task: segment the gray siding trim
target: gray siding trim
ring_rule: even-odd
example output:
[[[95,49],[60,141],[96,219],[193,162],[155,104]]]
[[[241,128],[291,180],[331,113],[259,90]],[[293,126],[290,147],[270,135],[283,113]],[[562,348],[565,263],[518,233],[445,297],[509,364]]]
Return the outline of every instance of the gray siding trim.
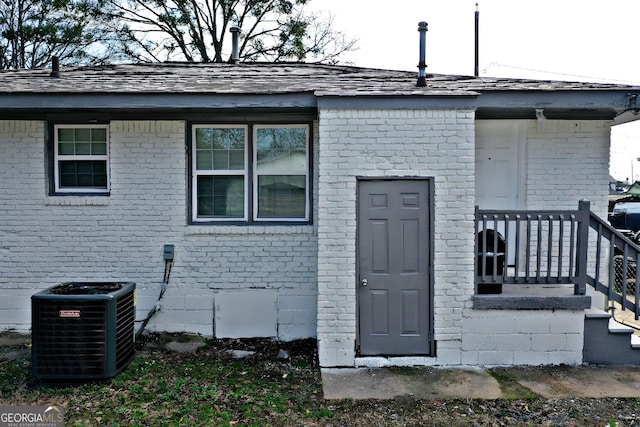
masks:
[[[36,110],[23,110],[13,111],[0,109],[0,120],[39,120],[63,123],[94,122],[107,122],[115,120],[148,120],[152,121],[161,120],[174,120],[195,122],[218,123],[258,121],[265,123],[309,122],[317,119],[317,113],[316,108],[298,109],[289,108],[269,109],[255,108],[257,109],[205,109],[195,110],[191,109],[179,110],[168,109],[164,110],[144,109],[110,109],[106,110],[86,109]]]
[[[104,93],[64,94],[18,93],[7,96],[0,96],[0,110],[48,110],[81,109],[107,110],[112,109],[146,109],[157,110],[208,109],[261,108],[316,108],[316,97],[311,93],[233,95],[223,95],[180,93],[170,94],[148,93],[133,94],[129,93]]]
[[[556,109],[616,110],[620,111],[626,109],[629,91],[621,90],[610,91],[600,90],[588,90],[562,90],[516,91],[512,90],[483,92],[478,101],[478,108],[503,109],[529,109],[533,108]]]
[[[524,90],[514,91],[493,91],[483,92],[478,101],[477,119],[536,119],[535,109],[543,109],[546,118],[552,120],[612,120],[627,108],[630,91],[620,90],[558,90],[554,91],[542,89],[538,91],[528,91]]]
[[[543,108],[544,116],[550,120],[613,120],[619,112],[612,109],[569,109]],[[480,120],[487,119],[494,119],[498,120],[503,119],[532,120],[536,120],[536,108],[479,108],[476,113],[476,119]]]
[[[548,296],[488,295],[474,295],[473,300],[473,308],[481,310],[490,310],[495,309],[512,310],[583,310],[591,307],[591,297],[586,295]]]
[[[347,97],[335,96],[319,96],[317,100],[318,109],[348,109],[371,110],[423,110],[427,109],[436,110],[475,110],[477,107],[477,93],[472,93],[461,95],[433,96],[351,96]]]
[[[0,96],[0,118],[41,118],[44,114],[89,112],[89,114],[106,113],[126,113],[125,119],[132,115],[173,119],[185,118],[181,114],[207,113],[220,111],[261,110],[298,111],[303,110],[307,113],[318,109],[404,110],[427,109],[460,110],[477,111],[477,119],[533,119],[537,108],[544,108],[545,115],[549,120],[559,119],[612,120],[628,107],[628,98],[631,91],[621,90],[537,90],[466,92],[439,92],[422,95],[380,95],[356,94],[352,96],[316,95],[312,92],[247,94],[167,93],[18,93]]]

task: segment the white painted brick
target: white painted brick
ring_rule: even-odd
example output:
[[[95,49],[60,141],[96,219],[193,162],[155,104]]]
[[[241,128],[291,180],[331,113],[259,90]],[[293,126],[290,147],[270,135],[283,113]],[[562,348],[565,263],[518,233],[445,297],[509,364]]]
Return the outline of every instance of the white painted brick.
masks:
[[[544,365],[549,363],[549,352],[543,351],[535,351],[530,350],[526,351],[514,351],[513,356],[513,363],[516,365]]]
[[[463,331],[463,363],[476,361],[480,364],[509,364],[509,358],[504,355],[510,352],[513,364],[534,365],[554,363],[559,360],[577,364],[581,357],[583,337],[581,328],[576,328],[585,315],[580,311],[516,310],[477,310],[469,309],[464,314]],[[568,326],[559,327],[560,323]],[[577,333],[574,329],[580,329]],[[472,355],[477,353],[477,357]]]
[[[580,311],[559,311],[554,314],[554,321],[549,324],[549,332],[553,334],[559,333],[581,335],[584,330],[584,312],[579,310]]]
[[[558,364],[577,365],[582,363],[582,351],[581,349],[578,351],[559,351],[550,353],[547,363],[556,365]]]
[[[355,272],[353,266],[355,262],[356,176],[411,176],[436,177],[435,189],[436,225],[450,215],[456,215],[455,221],[442,221],[442,233],[436,232],[434,270],[436,295],[443,284],[438,280],[443,273],[447,274],[447,285],[460,299],[436,300],[436,336],[440,344],[455,343],[461,332],[460,323],[448,318],[464,307],[465,295],[473,293],[472,270],[459,268],[459,260],[469,266],[473,265],[472,253],[473,235],[473,205],[462,201],[456,204],[455,198],[459,197],[467,201],[473,199],[474,150],[472,113],[458,111],[439,111],[401,110],[379,111],[332,110],[320,112],[321,121],[320,136],[322,145],[318,162],[320,176],[318,238],[318,308],[319,314],[328,307],[342,307],[352,329],[337,328],[320,314],[318,318],[318,337],[321,343],[327,336],[335,336],[337,331],[344,331],[341,342],[345,346],[340,350],[353,355],[354,349],[351,344],[355,336],[355,319],[356,301],[354,296]],[[454,185],[459,192],[455,195],[441,188],[447,181],[439,179],[454,170],[459,179]],[[449,233],[452,229],[458,229],[470,245],[464,251],[464,242],[456,242],[440,251],[440,247],[454,241]],[[321,364],[334,365],[336,353],[320,351]],[[350,289],[350,299],[343,299],[337,289]],[[459,340],[448,353],[459,352]],[[344,256],[348,256],[347,264],[337,261]],[[437,312],[440,304],[449,310]],[[445,323],[449,326],[444,330],[437,325]],[[336,252],[335,247],[344,248],[344,252]],[[342,128],[346,130],[347,139],[341,132]],[[462,247],[462,254],[457,253]]]
[[[497,336],[498,340],[498,347],[497,349],[505,351],[513,351],[514,353],[518,351],[523,351],[536,350],[534,343],[534,339],[536,335],[520,333],[510,334],[502,334]]]
[[[58,282],[74,280],[126,280],[138,283],[138,313],[144,313],[154,305],[164,270],[162,244],[176,244],[176,257],[162,311],[149,327],[164,330],[212,334],[212,312],[206,308],[216,289],[268,288],[277,290],[280,315],[278,329],[281,338],[311,336],[317,314],[317,332],[321,345],[321,363],[350,366],[354,359],[356,298],[355,285],[356,176],[427,176],[435,178],[434,253],[435,332],[439,350],[434,364],[474,364],[489,360],[527,362],[526,352],[503,351],[494,339],[490,350],[481,348],[482,339],[471,338],[472,333],[510,334],[514,337],[507,346],[518,347],[519,334],[539,334],[535,345],[541,347],[529,361],[543,360],[545,351],[551,364],[579,361],[583,322],[576,313],[499,311],[493,315],[470,310],[473,287],[473,215],[475,176],[474,119],[473,111],[371,110],[321,110],[322,125],[315,132],[313,225],[243,227],[223,225],[187,226],[187,173],[184,136],[185,124],[179,121],[111,121],[110,129],[112,194],[108,197],[48,197],[47,192],[45,122],[36,121],[0,121],[0,272],[0,286],[11,306],[0,310],[0,328],[29,329],[29,295]],[[594,211],[606,217],[607,186],[597,184],[608,180],[609,121],[530,121],[526,125],[525,208],[576,208],[578,199],[591,198]],[[567,194],[567,182],[572,183],[572,191]]]
[[[532,350],[537,351],[549,351],[566,350],[568,342],[565,334],[533,334],[531,337]]]
[[[514,357],[513,352],[509,351],[479,351],[477,359],[477,364],[483,366],[508,365],[514,365]]]
[[[48,179],[45,173],[45,122],[0,121],[0,244],[0,286],[13,308],[29,314],[31,293],[60,282],[85,280],[132,281],[138,285],[138,318],[142,318],[155,304],[164,272],[162,246],[166,243],[176,244],[176,256],[161,310],[148,326],[151,330],[213,334],[213,289],[260,288],[299,290],[301,295],[316,295],[317,248],[314,225],[271,226],[187,226],[187,168],[185,150],[185,123],[180,121],[111,121],[110,126],[110,167],[112,191],[109,197],[50,197],[46,195]],[[291,319],[295,319],[285,327],[287,336],[314,336],[316,306],[314,299],[307,299]],[[0,330],[19,325],[23,329],[30,328],[30,319],[0,309]]]
[[[476,351],[462,351],[461,353],[461,357],[460,359],[461,365],[477,366],[480,364],[479,361],[479,353]]]
[[[608,170],[610,139],[609,121],[568,121],[548,120],[543,122],[531,120],[527,129],[527,139],[526,154],[527,158],[526,197],[527,209],[546,209],[550,204],[559,209],[576,209],[579,200],[587,199],[592,201],[592,210],[602,217],[606,218],[608,189]],[[566,182],[574,183],[570,195],[566,191]]]
[[[349,351],[349,348],[354,349],[354,340],[339,340],[335,339],[329,340],[318,340],[318,351],[319,357],[330,362],[330,363],[323,366],[328,367],[354,366],[355,359],[353,350]]]
[[[486,351],[496,351],[499,347],[499,343],[500,337],[496,335],[489,335],[484,333],[482,334],[464,334],[464,339],[461,347],[462,351],[477,351],[478,349],[482,349]]]

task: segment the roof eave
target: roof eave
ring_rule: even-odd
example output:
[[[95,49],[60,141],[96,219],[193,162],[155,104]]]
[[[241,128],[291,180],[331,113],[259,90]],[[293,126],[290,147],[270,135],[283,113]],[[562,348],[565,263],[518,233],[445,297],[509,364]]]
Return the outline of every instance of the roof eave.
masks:
[[[59,110],[70,109],[81,110],[85,109],[102,110],[128,110],[135,109],[154,110],[209,109],[260,108],[316,108],[316,97],[310,92],[255,94],[243,94],[177,93],[108,93],[22,93],[0,94],[0,110]]]
[[[536,119],[536,110],[543,110],[546,119],[558,119],[613,120],[628,109],[629,97],[632,93],[627,90],[600,90],[530,91],[486,91],[479,97],[478,104],[477,117],[481,119]]]

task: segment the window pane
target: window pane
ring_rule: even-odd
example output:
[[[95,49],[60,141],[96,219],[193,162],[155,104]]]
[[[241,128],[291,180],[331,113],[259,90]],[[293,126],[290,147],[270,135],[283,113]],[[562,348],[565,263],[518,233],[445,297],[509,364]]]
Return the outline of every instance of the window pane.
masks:
[[[91,141],[91,129],[87,128],[76,128],[74,133],[75,141],[80,142],[87,142]]]
[[[258,177],[258,217],[263,218],[304,218],[306,207],[306,176],[290,175],[277,176],[275,175],[264,175]]]
[[[86,188],[107,188],[106,161],[61,161],[59,164],[59,179],[61,188],[77,187]]]
[[[59,143],[58,145],[58,149],[59,155],[74,155],[75,153],[75,146],[73,142],[65,142],[63,143]]]
[[[229,151],[222,149],[212,149],[213,163],[213,170],[226,170],[231,169],[229,166]]]
[[[196,131],[196,141],[195,141],[197,149],[204,149],[208,150],[212,149],[213,145],[212,137],[211,133],[211,129],[199,128]]]
[[[245,128],[197,128],[195,137],[196,151],[196,168],[199,170],[243,170],[245,167],[244,157],[245,147]]]
[[[80,155],[90,155],[91,153],[91,144],[82,142],[83,143],[76,143],[75,146],[75,154]]]
[[[307,132],[307,128],[272,128],[257,128],[257,170],[286,170],[305,171],[307,167],[307,155],[306,150]]]
[[[61,142],[72,142],[75,140],[74,135],[74,129],[68,128],[59,128],[58,131],[58,140]]]
[[[76,172],[77,186],[82,187],[92,187],[93,181],[92,176],[93,178],[93,168],[91,162],[76,162]]]
[[[95,129],[91,129],[91,140],[94,142],[102,142],[106,143],[107,137],[106,128],[93,128]]]
[[[105,128],[58,128],[58,155],[107,155],[107,141],[106,143],[107,133]]]
[[[102,142],[93,142],[91,145],[91,154],[94,155],[106,155],[106,143]]]
[[[245,200],[244,193],[244,176],[199,176],[197,180],[197,217],[221,217],[240,218],[244,217],[244,206]]]
[[[229,168],[233,170],[240,170],[244,169],[245,157],[244,149],[241,150],[235,149],[229,151]]]
[[[213,170],[213,158],[211,150],[204,150],[196,149],[196,166],[197,170]]]

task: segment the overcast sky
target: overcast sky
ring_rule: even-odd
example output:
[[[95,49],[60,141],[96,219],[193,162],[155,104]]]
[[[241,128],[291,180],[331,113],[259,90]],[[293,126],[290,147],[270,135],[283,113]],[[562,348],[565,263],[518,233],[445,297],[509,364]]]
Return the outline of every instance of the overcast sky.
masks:
[[[637,47],[637,40],[640,33],[640,0],[478,0],[480,15],[480,75],[542,78],[562,75],[571,80],[616,81],[640,83],[640,58]],[[335,27],[359,38],[359,50],[344,57],[358,66],[407,70],[415,70],[418,62],[418,22],[426,21],[429,27],[427,35],[427,57],[428,72],[451,74],[473,74],[474,60],[474,21],[477,0],[314,0],[310,4],[314,10],[330,11],[335,20]]]
[[[640,34],[640,0],[356,0],[311,0],[311,9],[330,12],[334,19],[335,28],[358,37],[359,50],[342,57],[356,66],[416,71],[419,58],[419,43],[418,22],[427,21],[426,50],[427,73],[472,75],[474,71],[474,29],[476,2],[480,13],[480,75],[485,76],[622,83],[640,85],[640,53],[637,45]],[[618,179],[631,178],[631,161],[635,162],[634,174],[640,178],[640,122],[618,127],[613,130],[614,149],[611,174]]]

